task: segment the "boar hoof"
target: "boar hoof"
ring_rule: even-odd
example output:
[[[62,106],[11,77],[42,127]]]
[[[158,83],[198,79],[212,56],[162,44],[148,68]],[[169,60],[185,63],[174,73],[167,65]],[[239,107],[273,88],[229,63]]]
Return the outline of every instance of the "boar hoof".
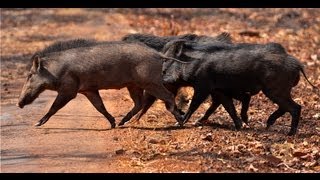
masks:
[[[203,123],[201,121],[197,121],[193,124],[196,126],[203,126]]]
[[[176,122],[174,125],[176,126],[183,127],[183,123],[181,122]]]
[[[242,124],[243,123],[237,123],[235,126],[236,130],[241,130]]]
[[[209,121],[205,119],[201,120],[201,119],[197,121],[193,124],[196,126],[202,126],[210,124],[209,123]]]
[[[286,135],[291,136],[292,136],[296,134],[296,130],[290,130],[288,134]]]
[[[244,118],[243,122],[247,125],[248,125],[248,120],[245,120]]]
[[[269,124],[267,124],[266,129],[266,130],[270,129],[271,125]]]
[[[34,126],[38,127],[42,125],[42,122],[40,121],[38,122],[34,125]]]
[[[120,126],[124,125],[125,122],[122,121],[117,125]]]
[[[115,123],[111,123],[111,128],[115,128],[116,126],[116,124]]]
[[[180,109],[178,109],[179,113],[181,116],[185,115],[185,113]]]

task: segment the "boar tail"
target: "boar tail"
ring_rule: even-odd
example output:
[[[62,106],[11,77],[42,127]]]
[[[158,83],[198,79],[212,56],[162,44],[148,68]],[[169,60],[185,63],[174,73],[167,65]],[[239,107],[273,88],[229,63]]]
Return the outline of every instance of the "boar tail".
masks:
[[[312,84],[308,79],[305,73],[303,68],[301,66],[300,70],[308,83],[315,89],[319,89],[319,88]]]
[[[319,93],[320,89],[311,83],[308,79],[305,73],[303,68],[301,66],[300,70],[308,83],[312,86],[314,92],[320,97],[320,91]]]
[[[161,54],[161,57],[167,60],[171,60],[181,63],[186,64],[191,62],[187,62],[179,60],[175,58],[165,56]]]
[[[320,98],[320,89],[311,83],[308,79],[305,73],[303,65],[298,59],[290,55],[287,56],[289,60],[288,62],[291,62],[286,65],[290,65],[295,67],[294,68],[298,67],[298,68],[301,72],[308,83],[309,84],[313,87],[312,88],[313,92],[317,94]]]

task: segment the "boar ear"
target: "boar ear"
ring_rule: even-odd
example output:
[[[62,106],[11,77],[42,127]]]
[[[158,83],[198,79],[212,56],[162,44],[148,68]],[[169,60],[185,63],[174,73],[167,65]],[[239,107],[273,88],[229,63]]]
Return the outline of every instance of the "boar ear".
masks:
[[[43,67],[41,59],[39,56],[40,55],[35,55],[33,58],[33,66],[38,72],[42,70]]]
[[[180,57],[181,56],[184,45],[184,42],[181,42],[177,44],[177,52],[176,50],[177,54],[177,57]]]
[[[179,57],[180,56],[182,52],[183,46],[186,41],[182,39],[177,39],[179,40],[174,40],[169,42],[164,46],[163,50],[163,54],[165,54],[167,56]]]
[[[175,57],[180,57],[182,53],[183,48],[186,41],[187,40],[181,39],[177,40],[174,42],[174,49],[175,47],[174,51]]]

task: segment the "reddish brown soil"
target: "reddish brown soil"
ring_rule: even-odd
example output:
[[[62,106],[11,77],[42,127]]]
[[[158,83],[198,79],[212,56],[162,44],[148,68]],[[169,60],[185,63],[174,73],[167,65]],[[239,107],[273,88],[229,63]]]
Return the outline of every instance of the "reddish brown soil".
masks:
[[[230,118],[221,106],[209,119],[211,124],[203,127],[196,127],[191,124],[203,114],[209,105],[210,101],[203,104],[195,113],[188,124],[183,128],[176,128],[174,117],[166,110],[162,102],[158,101],[138,123],[130,122],[123,127],[110,128],[110,124],[94,108],[83,95],[79,95],[56,114],[44,125],[40,127],[33,126],[48,110],[56,95],[54,91],[46,91],[33,103],[22,110],[15,106],[26,76],[30,67],[30,57],[36,51],[55,41],[76,38],[93,38],[99,40],[118,40],[125,34],[138,32],[159,35],[174,35],[188,33],[204,34],[213,36],[223,31],[230,32],[235,42],[251,42],[255,43],[276,42],[281,43],[289,53],[300,59],[305,66],[309,80],[320,88],[320,25],[320,11],[315,9],[170,9],[43,9],[1,9],[1,157],[1,172],[320,172],[320,100],[302,76],[299,83],[292,92],[295,101],[303,106],[302,117],[298,134],[294,137],[285,136],[289,130],[291,119],[288,114],[279,119],[270,130],[265,130],[266,119],[277,107],[261,93],[253,97],[249,108],[250,125],[237,132]],[[100,91],[107,109],[119,122],[133,105],[126,89]],[[238,111],[241,106],[236,102]]]

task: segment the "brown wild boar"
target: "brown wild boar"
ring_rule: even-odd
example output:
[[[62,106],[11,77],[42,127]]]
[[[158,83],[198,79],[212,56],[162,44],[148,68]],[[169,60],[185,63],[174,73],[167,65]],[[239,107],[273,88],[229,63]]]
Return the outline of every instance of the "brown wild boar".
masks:
[[[99,112],[103,114],[110,122],[111,128],[115,128],[115,120],[113,116],[108,113],[97,90],[104,89],[119,89],[124,87],[128,88],[130,95],[135,104],[132,110],[124,117],[122,121],[129,119],[141,109],[143,93],[145,91],[154,96],[164,101],[168,110],[173,114],[178,122],[182,124],[182,118],[178,111],[174,102],[174,95],[165,88],[162,83],[161,69],[163,61],[168,59],[175,60],[175,59],[166,57],[160,53],[142,44],[123,42],[109,42],[97,43],[90,41],[78,40],[63,42],[58,42],[33,55],[32,59],[33,64],[22,90],[17,104],[21,109],[26,105],[31,103],[45,90],[53,90],[59,92],[49,111],[35,126],[40,126],[47,122],[51,116],[63,107],[79,93],[84,94]]]

